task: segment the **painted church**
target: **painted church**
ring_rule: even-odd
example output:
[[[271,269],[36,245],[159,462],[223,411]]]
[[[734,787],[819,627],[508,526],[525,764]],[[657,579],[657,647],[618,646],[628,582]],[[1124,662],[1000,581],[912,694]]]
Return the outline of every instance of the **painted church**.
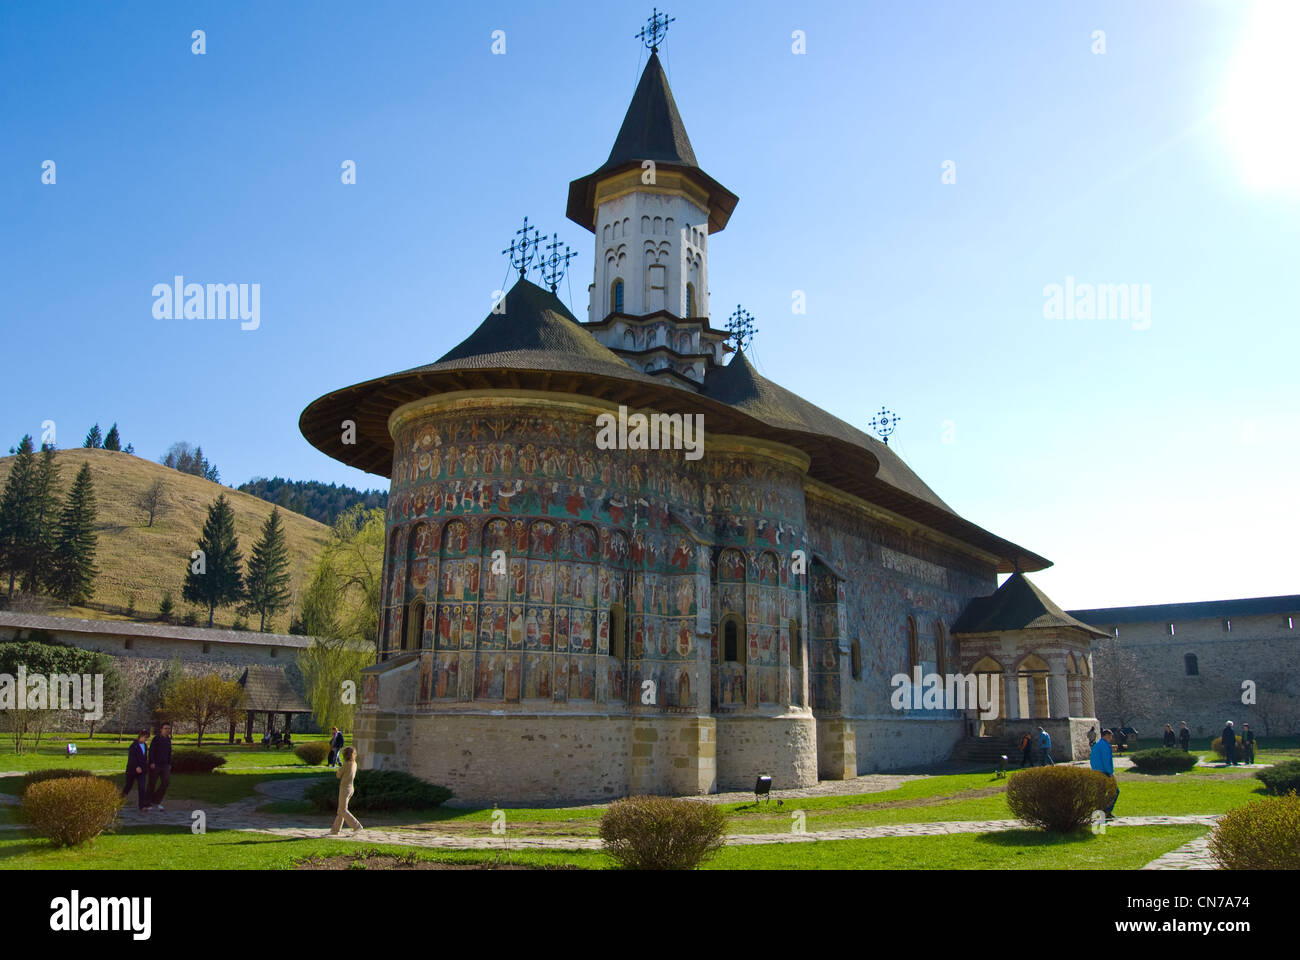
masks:
[[[602,800],[639,793],[688,795],[749,788],[764,774],[778,790],[945,759],[964,744],[993,746],[1044,725],[1057,741],[1057,759],[1081,751],[1093,719],[1090,640],[1100,633],[1062,612],[1024,577],[1050,562],[966,520],[944,503],[887,445],[764,377],[710,311],[708,269],[711,241],[729,225],[739,198],[700,167],[654,45],[606,162],[568,185],[567,216],[594,236],[595,263],[585,320],[577,319],[551,289],[522,275],[483,322],[440,360],[329,393],[306,408],[299,426],[310,443],[337,460],[391,479],[377,662],[365,672],[355,739],[363,768],[401,768],[484,804]],[[891,677],[993,673],[994,716],[952,702],[892,704]],[[639,415],[661,428],[659,444],[599,443],[602,422]],[[673,442],[694,421],[705,428],[701,446]]]

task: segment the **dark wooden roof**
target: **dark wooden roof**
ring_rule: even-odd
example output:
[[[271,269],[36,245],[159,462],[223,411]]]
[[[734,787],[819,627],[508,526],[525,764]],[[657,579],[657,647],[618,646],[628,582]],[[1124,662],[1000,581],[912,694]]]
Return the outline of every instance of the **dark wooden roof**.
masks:
[[[1020,572],[1015,572],[992,595],[971,600],[951,628],[951,634],[971,634],[1030,629],[1070,627],[1082,630],[1097,638],[1110,635],[1064,612]]]
[[[1170,622],[1277,614],[1290,615],[1300,614],[1300,595],[1280,596],[1104,608],[1068,611],[1072,616],[1095,623],[1116,624],[1153,621]]]
[[[269,666],[248,666],[239,681],[245,692],[244,709],[258,712],[267,711],[282,713],[310,713],[310,706],[293,690],[283,669]]]
[[[683,172],[709,194],[709,232],[717,232],[723,229],[738,201],[737,197],[700,168],[658,56],[653,52],[646,65],[608,159],[596,171],[570,183],[567,217],[590,230],[594,230],[595,188],[600,181],[621,171],[639,168],[645,160],[655,161],[656,166]]]
[[[633,369],[580,325],[555,295],[521,278],[506,296],[504,313],[491,315],[464,341],[436,362],[334,391],[309,404],[300,419],[300,430],[315,447],[344,463],[381,476],[390,477],[394,443],[388,431],[389,414],[405,403],[457,390],[492,389],[537,390],[585,395],[634,408],[647,407],[667,413],[704,413],[709,432],[748,436],[794,446],[810,456],[810,476],[996,556],[1000,572],[1044,569],[1050,562],[961,518],[918,478],[888,447],[791,392],[761,377],[741,354],[709,375],[701,394]],[[356,443],[343,444],[341,426],[345,419],[357,423]]]

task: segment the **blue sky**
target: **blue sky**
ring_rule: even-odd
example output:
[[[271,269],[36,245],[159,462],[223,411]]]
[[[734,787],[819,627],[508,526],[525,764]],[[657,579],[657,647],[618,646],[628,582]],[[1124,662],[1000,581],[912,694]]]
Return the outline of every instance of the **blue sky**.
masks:
[[[1300,428],[1295,280],[1300,231],[1294,5],[1196,2],[925,2],[898,4],[696,3],[678,10],[662,55],[700,165],[742,198],[726,230],[710,240],[710,287],[716,323],[742,302],[759,321],[754,357],[762,373],[862,428],[883,403],[903,416],[892,445],[947,502],[969,519],[1056,561],[1034,579],[1067,608],[1300,592],[1296,558]],[[5,447],[52,418],[62,447],[78,445],[90,423],[115,421],[140,454],[156,459],[176,439],[200,443],[230,484],[259,475],[383,485],[314,451],[296,430],[299,413],[313,398],[343,385],[434,360],[480,323],[506,273],[501,251],[523,213],[579,250],[570,285],[581,314],[592,267],[591,236],[563,218],[568,182],[604,162],[645,59],[634,34],[649,13],[640,3],[252,3],[7,3],[0,7],[0,270],[7,302],[0,429]],[[244,332],[237,321],[154,319],[152,288],[178,274],[197,282],[260,283],[261,327]],[[1150,319],[1045,317],[1045,286],[1132,283],[1150,292]],[[357,184],[340,183],[342,161],[356,161]],[[806,292],[807,315],[791,313],[793,290]],[[206,31],[206,54],[192,54],[192,30]],[[492,55],[492,31],[505,30],[506,54]],[[792,54],[792,31],[806,32],[806,54]],[[56,183],[42,184],[43,161],[55,160]]]

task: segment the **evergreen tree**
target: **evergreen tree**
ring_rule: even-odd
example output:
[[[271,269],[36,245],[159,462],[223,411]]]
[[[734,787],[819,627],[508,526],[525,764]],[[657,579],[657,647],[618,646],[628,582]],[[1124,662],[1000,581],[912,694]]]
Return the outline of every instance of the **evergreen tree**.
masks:
[[[95,423],[88,433],[83,444],[84,448],[96,449],[104,447],[101,431],[98,423]]]
[[[27,568],[24,572],[22,584],[24,590],[31,592],[50,585],[54,574],[54,564],[59,528],[59,507],[56,498],[60,472],[54,456],[54,448],[46,443],[41,450],[41,456],[34,472],[33,496],[34,504],[34,520]]]
[[[187,561],[187,572],[182,594],[183,600],[207,606],[209,613],[208,626],[212,626],[216,607],[240,601],[244,594],[240,565],[242,560],[234,527],[234,513],[222,493],[208,509],[208,516],[198,543],[199,557]]]
[[[94,489],[88,464],[83,464],[75,478],[60,516],[51,583],[55,595],[70,605],[75,601],[82,601],[88,597],[97,571],[94,564],[97,538],[94,531],[95,515]]]
[[[119,431],[116,423],[114,422],[104,439],[102,445],[105,450],[121,451],[121,444]]]
[[[8,574],[8,598],[12,599],[18,577],[30,569],[32,549],[37,527],[37,506],[35,496],[38,468],[35,462],[31,435],[24,435],[16,451],[16,457],[0,497],[0,570]]]
[[[268,615],[273,615],[287,606],[290,596],[289,587],[289,558],[286,535],[280,519],[278,508],[274,508],[263,527],[261,538],[255,546],[249,560],[245,579],[248,611],[260,614],[259,632],[265,630]]]

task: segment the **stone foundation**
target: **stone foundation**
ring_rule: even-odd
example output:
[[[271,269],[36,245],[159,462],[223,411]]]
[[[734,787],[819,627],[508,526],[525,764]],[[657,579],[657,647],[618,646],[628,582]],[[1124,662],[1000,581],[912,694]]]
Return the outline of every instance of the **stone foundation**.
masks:
[[[772,776],[774,790],[812,786],[818,782],[816,720],[809,714],[788,714],[779,716],[735,715],[717,717],[717,788],[722,791],[752,789],[759,774]]]
[[[965,723],[962,717],[929,717],[922,715],[910,715],[904,718],[896,716],[880,718],[846,718],[845,722],[852,725],[856,749],[856,774],[860,775],[921,766],[945,760],[964,731]]]

